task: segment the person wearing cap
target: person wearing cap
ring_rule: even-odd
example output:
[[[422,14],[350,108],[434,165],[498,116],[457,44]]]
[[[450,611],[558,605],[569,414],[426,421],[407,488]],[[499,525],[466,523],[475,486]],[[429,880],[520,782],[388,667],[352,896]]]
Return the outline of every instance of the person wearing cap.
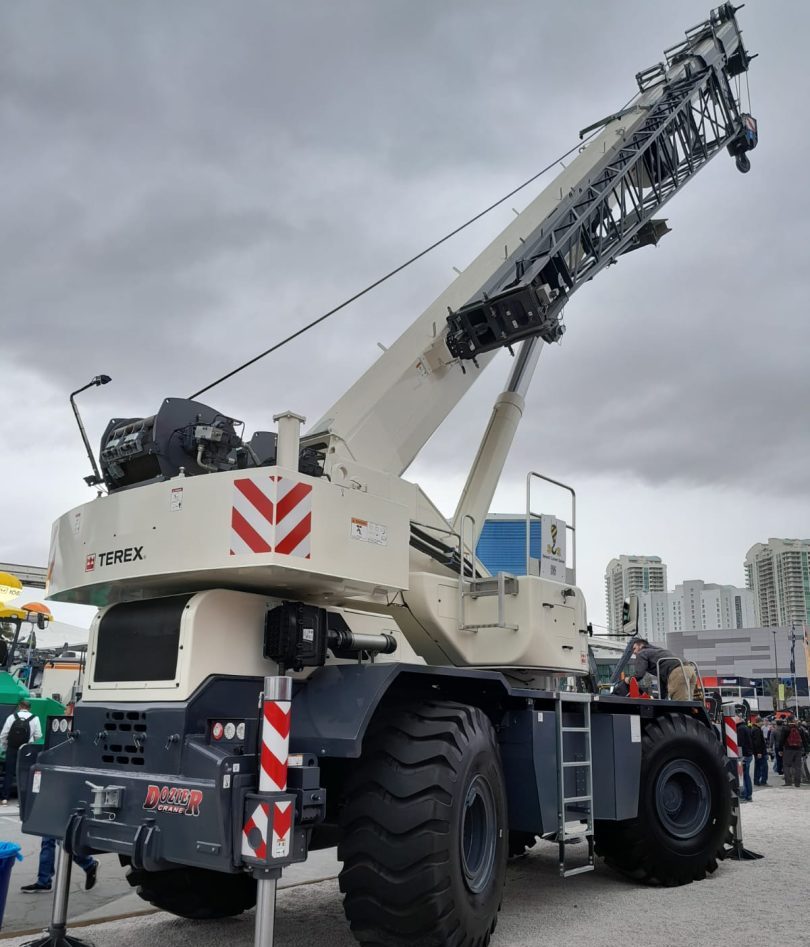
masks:
[[[696,681],[696,674],[694,668],[685,665],[671,652],[663,648],[652,646],[646,639],[637,638],[633,645],[633,653],[635,657],[635,665],[632,675],[640,682],[648,673],[658,677],[661,697],[668,697],[673,700],[692,700]]]

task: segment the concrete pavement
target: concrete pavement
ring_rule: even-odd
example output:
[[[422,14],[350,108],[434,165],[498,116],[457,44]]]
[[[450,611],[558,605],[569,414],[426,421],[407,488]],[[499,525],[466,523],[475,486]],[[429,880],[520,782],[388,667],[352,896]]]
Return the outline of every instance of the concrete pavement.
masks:
[[[51,916],[52,894],[27,894],[20,891],[21,886],[34,882],[37,876],[40,838],[22,834],[17,804],[13,803],[7,807],[0,808],[0,839],[21,845],[24,860],[16,864],[13,868],[0,939],[18,931],[39,930],[48,925]],[[85,872],[73,865],[68,918],[73,922],[78,923],[134,913],[153,913],[154,909],[139,897],[126,881],[125,869],[121,867],[116,855],[98,855],[99,867],[97,884],[91,892],[84,891]],[[335,848],[312,854],[305,864],[290,867],[281,880],[279,888],[336,877],[339,870]]]
[[[741,930],[750,929],[750,917],[757,917],[757,929],[766,932],[768,943],[807,943],[809,924],[806,891],[810,853],[810,791],[776,787],[756,790],[754,803],[743,807],[747,847],[767,856],[758,862],[724,862],[713,876],[704,881],[679,888],[641,888],[617,876],[600,862],[595,872],[562,881],[557,875],[555,846],[540,842],[530,854],[510,865],[503,907],[491,947],[571,947],[596,947],[615,942],[643,943],[647,947],[668,947],[739,944]],[[250,947],[253,942],[253,912],[239,918],[212,922],[189,922],[161,913],[103,924],[84,930],[80,935],[99,947],[141,947],[145,943],[159,943],[166,947],[215,947],[224,942],[233,947]],[[276,947],[356,947],[344,918],[336,880],[283,889],[278,898]],[[20,947],[27,937],[3,941],[3,947]]]
[[[19,887],[35,882],[37,876],[40,845],[40,838],[22,834],[16,800],[8,806],[0,808],[0,839],[20,845],[24,859],[13,868],[2,928],[3,935],[14,931],[38,929],[47,924],[51,914],[51,894],[23,894]],[[71,882],[70,917],[74,918],[98,909],[104,910],[106,906],[132,891],[125,878],[117,856],[108,854],[98,857],[99,867],[97,885],[88,893],[83,889],[85,874],[74,865]],[[150,907],[141,901],[141,909]]]

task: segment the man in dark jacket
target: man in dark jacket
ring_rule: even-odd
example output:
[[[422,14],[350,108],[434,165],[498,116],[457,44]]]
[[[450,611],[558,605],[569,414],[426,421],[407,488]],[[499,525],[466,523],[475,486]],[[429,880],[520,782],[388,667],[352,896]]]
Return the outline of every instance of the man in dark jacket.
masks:
[[[750,728],[742,717],[738,713],[736,717],[737,725],[737,740],[742,763],[743,779],[743,784],[740,790],[740,802],[752,801],[753,790],[750,772],[750,768],[754,753]]]
[[[659,677],[660,694],[662,698],[668,697],[673,700],[692,700],[696,681],[694,668],[685,665],[668,650],[650,645],[644,638],[638,638],[633,644],[633,653],[635,657],[635,667],[632,675],[640,682],[647,673]]]
[[[773,725],[769,734],[769,746],[774,758],[774,772],[779,775],[783,774],[782,744],[784,736],[784,727],[781,720],[776,720]]]
[[[754,785],[764,786],[768,785],[768,757],[765,739],[760,723],[757,721],[750,729],[750,734],[754,756]]]
[[[793,785],[798,789],[801,785],[802,756],[808,751],[804,735],[795,720],[791,720],[786,730],[782,745],[785,786]]]

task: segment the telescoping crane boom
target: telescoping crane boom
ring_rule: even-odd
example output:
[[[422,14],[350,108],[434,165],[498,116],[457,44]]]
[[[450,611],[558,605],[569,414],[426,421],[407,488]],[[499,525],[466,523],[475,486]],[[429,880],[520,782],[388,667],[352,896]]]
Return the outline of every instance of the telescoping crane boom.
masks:
[[[741,111],[729,81],[747,69],[749,60],[730,6],[688,32],[685,40],[665,52],[665,61],[636,75],[639,91],[628,106],[603,121],[600,133],[584,145],[575,160],[501,233],[315,425],[311,434],[329,433],[330,449],[339,456],[400,475],[480,373],[465,370],[465,361],[476,359],[481,369],[487,363],[486,354],[529,338],[556,342],[562,335],[561,311],[575,289],[628,251],[656,242],[668,228],[654,216],[715,155],[728,148],[744,171],[748,168],[747,152],[756,145],[756,124]]]
[[[595,851],[635,878],[677,885],[702,878],[722,857],[733,810],[722,747],[700,702],[635,701],[597,693],[589,659],[586,607],[572,570],[558,582],[537,574],[491,576],[475,557],[475,540],[503,468],[543,343],[561,339],[563,307],[577,288],[627,252],[655,243],[668,231],[659,211],[713,156],[726,149],[745,173],[757,125],[741,108],[730,83],[750,66],[732,4],[724,4],[665,53],[665,61],[637,75],[638,92],[626,107],[592,126],[575,159],[302,437],[300,415],[277,414],[278,429],[243,438],[237,421],[193,399],[167,398],[153,417],[112,419],[102,437],[99,468],[108,493],[67,513],[54,524],[49,565],[49,597],[99,606],[90,634],[85,691],[71,722],[55,721],[45,747],[21,750],[19,781],[25,831],[64,839],[65,853],[118,852],[143,898],[178,915],[197,918],[237,914],[258,901],[256,944],[271,945],[275,883],[285,865],[306,859],[309,849],[338,844],[345,912],[360,943],[486,945],[495,926],[509,850],[520,851],[538,836],[558,844],[562,875],[593,869]],[[507,389],[498,397],[454,516],[449,522],[403,472],[499,349],[518,347]],[[60,857],[50,944],[64,934],[70,858]],[[571,869],[566,844],[580,837],[588,842],[585,864]]]

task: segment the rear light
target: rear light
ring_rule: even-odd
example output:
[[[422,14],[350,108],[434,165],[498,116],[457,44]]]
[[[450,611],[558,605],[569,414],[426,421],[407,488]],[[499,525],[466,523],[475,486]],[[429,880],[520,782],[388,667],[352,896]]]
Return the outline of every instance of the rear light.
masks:
[[[224,719],[220,720],[209,720],[209,730],[211,742],[222,742],[238,744],[245,742],[247,728],[245,720],[231,720]]]

